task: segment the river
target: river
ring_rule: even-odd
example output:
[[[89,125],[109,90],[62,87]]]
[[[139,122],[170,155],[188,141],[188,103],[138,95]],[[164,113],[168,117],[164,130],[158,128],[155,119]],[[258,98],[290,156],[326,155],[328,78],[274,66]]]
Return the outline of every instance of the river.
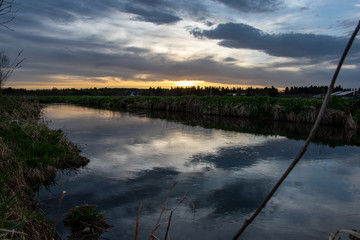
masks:
[[[231,239],[244,222],[255,210],[304,144],[304,140],[286,137],[280,134],[266,134],[245,132],[211,127],[194,123],[185,124],[180,121],[151,117],[144,113],[130,113],[89,108],[70,105],[54,104],[47,107],[44,112],[44,118],[48,120],[50,128],[64,130],[68,139],[77,144],[83,150],[82,154],[91,160],[85,168],[75,171],[67,171],[57,174],[57,184],[47,189],[41,189],[38,195],[38,201],[50,220],[55,221],[58,209],[58,201],[64,189],[67,193],[61,204],[60,221],[71,208],[85,203],[97,205],[101,212],[105,213],[109,223],[115,226],[102,236],[111,239],[134,239],[136,220],[140,203],[143,202],[139,224],[139,239],[147,239],[155,225],[172,184],[177,182],[169,198],[167,216],[173,210],[169,232],[171,239]],[[240,239],[328,239],[329,234],[343,228],[352,229],[360,229],[360,176],[359,147],[347,145],[335,146],[323,143],[311,143],[303,158],[254,222],[244,233]],[[64,239],[69,235],[69,230],[59,221],[57,228]],[[163,219],[162,225],[156,233],[159,238],[164,239],[166,225]],[[185,201],[179,202],[186,195]]]

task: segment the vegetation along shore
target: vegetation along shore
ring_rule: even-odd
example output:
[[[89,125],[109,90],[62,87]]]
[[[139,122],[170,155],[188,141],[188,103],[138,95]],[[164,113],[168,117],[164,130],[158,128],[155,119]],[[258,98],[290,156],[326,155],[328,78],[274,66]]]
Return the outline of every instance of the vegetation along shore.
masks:
[[[245,96],[181,96],[177,97],[165,96],[37,96],[41,103],[68,103],[94,107],[113,109],[123,109],[128,110],[137,109],[156,110],[172,112],[179,112],[208,115],[214,115],[279,121],[283,121],[301,123],[313,123],[321,106],[322,102],[322,98],[292,98],[261,96],[255,96],[251,97]],[[321,124],[343,126],[349,129],[356,130],[360,122],[360,99],[344,99],[337,97],[333,97],[328,106]]]
[[[51,223],[45,220],[45,215],[33,201],[36,192],[40,186],[52,184],[58,171],[65,169],[75,169],[86,165],[89,160],[84,157],[80,156],[80,150],[73,144],[67,140],[61,131],[51,131],[44,122],[39,119],[42,107],[39,103],[31,103],[23,99],[0,95],[0,212],[0,239],[56,239],[56,232],[55,223]],[[58,194],[60,199],[61,193]]]
[[[78,148],[66,139],[60,130],[55,131],[48,129],[46,123],[40,119],[42,104],[53,103],[67,103],[93,107],[120,110],[154,110],[166,113],[189,113],[194,116],[198,115],[207,116],[225,116],[248,119],[264,119],[279,122],[314,123],[322,102],[321,98],[280,97],[260,96],[232,96],[227,95],[219,96],[198,96],[194,95],[176,96],[94,96],[78,95],[58,96],[44,95],[21,97],[8,96],[2,93],[0,100],[0,187],[1,194],[0,203],[0,236],[4,238],[17,239],[52,239],[56,234],[56,224],[46,221],[45,215],[33,201],[36,191],[42,186],[52,184],[58,171],[65,169],[76,169],[86,165],[89,160],[81,156]],[[344,127],[351,131],[356,132],[360,123],[360,99],[345,99],[338,97],[333,97],[329,104],[322,122],[325,125],[335,125]],[[90,207],[84,206],[84,212],[90,212],[97,216],[96,210],[88,211]],[[100,222],[104,224],[104,217],[99,214]],[[79,228],[76,229],[75,235],[79,233]],[[67,223],[72,223],[68,218]],[[90,228],[87,224],[84,228]],[[96,232],[99,236],[102,232]]]

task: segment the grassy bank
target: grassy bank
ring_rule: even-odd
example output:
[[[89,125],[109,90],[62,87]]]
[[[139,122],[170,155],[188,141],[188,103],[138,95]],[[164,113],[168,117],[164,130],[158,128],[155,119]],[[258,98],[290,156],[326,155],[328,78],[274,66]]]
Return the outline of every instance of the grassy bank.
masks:
[[[119,109],[144,109],[177,112],[183,112],[199,114],[241,117],[246,118],[257,118],[281,121],[308,123],[313,123],[322,104],[322,99],[316,98],[280,98],[264,96],[263,97],[229,96],[218,96],[206,97],[192,96],[170,97],[129,96],[125,97],[97,96],[40,96],[40,101],[44,103],[69,103],[87,106],[104,108]],[[323,124],[336,125],[344,125],[348,124],[349,117],[359,124],[360,122],[360,100],[348,100],[335,97],[331,99],[326,113],[323,119]]]
[[[56,234],[53,224],[46,221],[44,214],[33,202],[34,195],[40,186],[51,184],[54,180],[58,169],[75,168],[88,164],[88,159],[84,158],[79,155],[79,149],[73,144],[67,141],[61,131],[53,131],[49,129],[44,122],[39,121],[39,117],[41,112],[41,106],[36,103],[31,103],[18,98],[7,97],[0,95],[0,205],[0,239],[53,239]]]

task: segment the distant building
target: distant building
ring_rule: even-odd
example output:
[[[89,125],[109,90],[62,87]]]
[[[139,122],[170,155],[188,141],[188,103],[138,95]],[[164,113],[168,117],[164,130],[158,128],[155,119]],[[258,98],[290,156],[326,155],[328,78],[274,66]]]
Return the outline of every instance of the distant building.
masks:
[[[357,90],[351,90],[347,91],[338,91],[331,94],[331,96],[335,96],[347,99],[354,99],[358,98],[359,95]]]
[[[326,95],[322,94],[316,94],[318,95],[314,95],[313,98],[322,98]]]

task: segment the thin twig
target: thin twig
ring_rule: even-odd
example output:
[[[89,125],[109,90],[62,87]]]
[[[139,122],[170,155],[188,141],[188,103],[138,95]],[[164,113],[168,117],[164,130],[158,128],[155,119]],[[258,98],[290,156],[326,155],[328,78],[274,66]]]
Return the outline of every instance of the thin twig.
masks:
[[[157,221],[157,224],[156,225],[159,223],[163,213],[166,209],[169,198],[172,192],[172,191],[177,183],[178,182],[174,182],[169,190],[168,194],[163,206],[162,211]]]
[[[304,145],[298,154],[285,172],[282,176],[278,181],[271,191],[266,197],[258,208],[255,212],[249,219],[245,220],[244,224],[233,238],[234,240],[239,238],[244,231],[252,222],[265,206],[270,199],[298,162],[306,151],[308,146],[314,137],[317,129],[321,121],[325,111],[327,105],[330,99],[331,95],[333,89],[338,75],[348,52],[360,28],[360,20],[357,26],[354,31],[349,41],[339,62],[336,70],[333,77],[328,89],[327,93],[323,101],[323,103],[316,120],[310,133]]]
[[[140,213],[143,206],[143,202],[141,202],[138,210],[136,223],[135,236],[135,240],[138,240],[139,227],[139,223]]]
[[[165,235],[164,240],[167,240],[168,234],[170,227],[171,220],[173,212],[172,210],[169,217],[169,218],[167,227]]]
[[[1,232],[11,233],[14,234],[12,233],[23,235],[28,235],[26,233],[13,230],[4,229],[0,229]]]
[[[155,234],[155,233],[160,226],[160,224],[157,224],[154,228],[150,234],[149,239],[150,240],[150,239],[154,239],[154,238],[158,239]]]
[[[180,203],[181,205],[183,201],[187,198],[188,192],[186,192],[184,196],[179,202],[178,205],[171,211],[175,211],[180,205]]]
[[[159,223],[163,214],[167,208],[168,201],[171,194],[174,188],[177,183],[178,182],[174,182],[170,188],[166,199],[163,206],[162,210],[155,225],[155,227],[151,233],[149,239],[151,239],[152,235],[154,235],[156,231],[160,225]]]
[[[153,234],[151,234],[151,237],[155,238],[156,240],[160,240],[158,237]]]
[[[8,14],[15,12],[18,12],[15,10],[13,10],[13,5],[19,5],[13,1],[8,1],[0,0],[0,17],[2,17]],[[14,17],[12,17],[8,19],[1,22],[0,21],[0,26],[6,28],[11,31],[15,31],[6,25],[11,22],[16,18]]]
[[[353,230],[343,229],[341,229],[336,232],[334,233],[336,234],[330,234],[329,239],[330,240],[335,240],[336,236],[341,232],[343,232],[353,236],[355,240],[356,239],[360,239],[360,233]]]
[[[194,217],[195,215],[196,211],[196,207],[195,204],[190,197],[191,196],[187,196],[187,198],[191,204],[193,208],[194,212]]]
[[[58,221],[61,209],[61,206],[63,198],[66,196],[66,191],[63,191],[61,196],[59,200],[57,212],[56,219],[54,225],[54,230],[56,231]]]

